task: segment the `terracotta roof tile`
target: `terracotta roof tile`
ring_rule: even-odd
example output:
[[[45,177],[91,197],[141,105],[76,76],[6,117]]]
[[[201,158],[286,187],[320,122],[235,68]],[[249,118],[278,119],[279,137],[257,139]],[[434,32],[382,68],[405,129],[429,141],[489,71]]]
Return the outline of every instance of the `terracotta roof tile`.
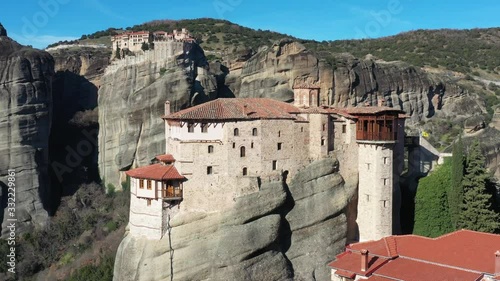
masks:
[[[343,270],[337,270],[335,273],[336,275],[341,276],[346,278],[355,279],[353,278],[357,275],[355,273]]]
[[[131,177],[142,179],[147,179],[160,181],[171,180],[183,180],[186,178],[181,175],[173,165],[166,165],[160,163],[142,167],[127,171],[126,174]]]
[[[500,235],[491,234],[466,230],[460,230],[437,238],[430,238],[413,235],[393,236],[374,241],[351,244],[346,247],[346,253],[337,256],[337,260],[331,263],[332,267],[344,270],[353,271],[352,265],[347,264],[341,260],[351,261],[358,268],[361,258],[360,253],[361,249],[367,249],[371,255],[390,260],[372,274],[394,278],[398,280],[443,280],[440,276],[456,276],[452,280],[477,280],[484,273],[491,276],[495,274],[495,251],[500,250]],[[442,275],[433,272],[442,272],[447,274]]]
[[[405,258],[396,258],[398,259],[392,260],[379,269],[373,274],[377,276],[388,277],[398,280],[412,281],[435,280],[449,280],[472,281],[478,280],[482,275],[482,273],[476,273],[449,267],[412,260]]]
[[[357,274],[357,275],[368,276],[377,269],[384,264],[390,259],[381,257],[374,256],[369,254],[368,257],[369,258],[368,263],[368,270],[362,273],[360,265],[361,258],[361,254],[356,252],[347,252],[347,254],[340,256],[334,261],[329,264],[329,266],[339,270],[351,272]]]
[[[164,154],[166,155],[159,155],[154,158],[158,160],[158,161],[167,162],[175,162],[175,157],[174,159],[173,155],[169,154]]]
[[[362,114],[360,115],[367,114],[375,114],[383,112],[389,112],[404,113],[404,111],[395,108],[384,106],[369,106],[365,107],[352,107],[343,109],[349,114],[354,115]]]
[[[214,121],[219,120],[244,120],[267,119],[286,119],[297,120],[296,114],[301,111],[291,104],[267,98],[221,98],[174,113],[163,117],[168,120],[183,120],[187,121],[192,120],[194,121],[199,120]]]

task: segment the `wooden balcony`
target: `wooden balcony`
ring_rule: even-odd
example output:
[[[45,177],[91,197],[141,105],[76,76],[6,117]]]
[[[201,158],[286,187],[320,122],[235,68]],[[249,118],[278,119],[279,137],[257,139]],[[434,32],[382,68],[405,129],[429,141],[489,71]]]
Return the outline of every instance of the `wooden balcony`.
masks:
[[[359,141],[396,141],[397,139],[397,134],[394,132],[375,132],[357,131],[356,138]]]
[[[181,200],[183,199],[183,191],[182,187],[174,188],[173,186],[169,186],[161,189],[161,196],[164,201]]]

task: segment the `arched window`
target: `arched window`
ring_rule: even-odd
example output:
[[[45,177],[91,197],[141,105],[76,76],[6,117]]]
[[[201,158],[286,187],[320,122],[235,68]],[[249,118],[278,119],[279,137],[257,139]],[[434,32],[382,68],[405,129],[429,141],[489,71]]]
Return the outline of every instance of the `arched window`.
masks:
[[[240,149],[240,157],[245,157],[246,155],[246,151],[244,146],[243,145]]]
[[[214,146],[213,145],[209,145],[208,148],[208,153],[213,153],[214,151]]]
[[[245,166],[242,171],[242,175],[245,176],[247,176],[247,169]]]
[[[239,130],[240,129],[236,128],[234,130],[234,136],[239,136]]]
[[[252,130],[252,134],[253,136],[257,136],[258,135],[258,131],[257,128],[253,128]]]

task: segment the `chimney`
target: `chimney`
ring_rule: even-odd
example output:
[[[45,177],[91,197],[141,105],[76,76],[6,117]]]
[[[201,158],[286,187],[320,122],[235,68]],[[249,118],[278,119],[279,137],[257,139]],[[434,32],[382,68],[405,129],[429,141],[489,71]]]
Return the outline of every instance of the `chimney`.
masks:
[[[362,250],[361,251],[361,270],[362,272],[366,272],[368,269],[368,253],[369,251],[365,249],[364,249]]]
[[[495,257],[495,276],[500,276],[500,250],[498,250],[497,252],[496,250]]]
[[[169,115],[170,113],[170,101],[166,101],[164,107],[164,111],[165,115]]]

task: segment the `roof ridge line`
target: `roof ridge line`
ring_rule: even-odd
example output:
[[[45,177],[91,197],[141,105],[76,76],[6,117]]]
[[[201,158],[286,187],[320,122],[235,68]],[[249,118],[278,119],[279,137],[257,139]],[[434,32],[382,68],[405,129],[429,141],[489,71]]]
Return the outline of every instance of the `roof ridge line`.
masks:
[[[401,256],[400,254],[399,258],[404,258],[410,260],[434,265],[448,268],[465,271],[467,272],[481,274],[484,276],[487,273],[470,269],[460,268],[462,267],[453,266],[425,260],[421,260],[421,259],[404,256]]]

